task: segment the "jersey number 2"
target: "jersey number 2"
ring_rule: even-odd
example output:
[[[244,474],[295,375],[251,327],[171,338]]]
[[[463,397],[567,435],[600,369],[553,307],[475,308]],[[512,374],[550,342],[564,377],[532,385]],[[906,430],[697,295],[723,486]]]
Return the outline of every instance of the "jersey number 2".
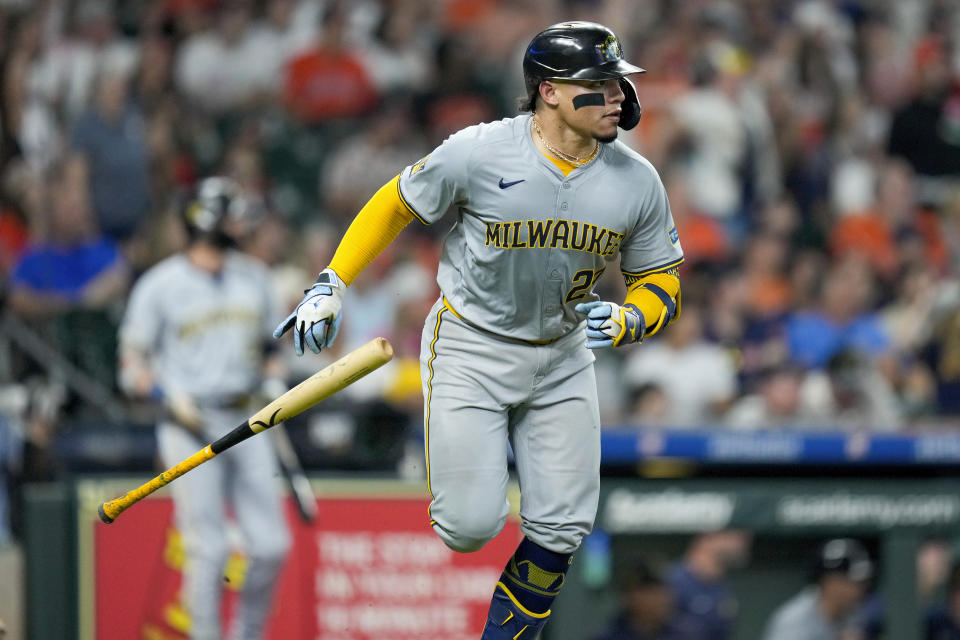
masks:
[[[588,269],[582,270],[575,273],[572,279],[573,286],[568,292],[565,298],[565,303],[569,303],[586,295],[602,274],[605,269],[602,268],[595,271]]]

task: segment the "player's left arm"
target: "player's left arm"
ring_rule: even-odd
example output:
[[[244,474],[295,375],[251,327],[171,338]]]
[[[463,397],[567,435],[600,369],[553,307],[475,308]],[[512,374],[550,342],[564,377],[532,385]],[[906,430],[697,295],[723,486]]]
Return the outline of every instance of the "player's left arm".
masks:
[[[679,264],[662,271],[637,278],[629,274],[623,274],[629,288],[623,304],[641,314],[646,328],[644,337],[653,336],[676,319],[681,313],[681,287],[679,275]]]
[[[617,347],[625,344],[642,342],[645,338],[656,334],[679,316],[681,299],[680,284],[677,268],[673,267],[666,271],[650,274],[637,279],[625,274],[628,285],[628,291],[623,303],[619,304],[609,301],[595,301],[577,304],[576,310],[587,314],[587,348]]]
[[[469,175],[467,160],[474,147],[474,138],[461,132],[447,139],[428,156],[404,169],[399,175],[382,187],[360,211],[344,235],[328,267],[322,271],[299,305],[274,331],[273,336],[277,339],[292,327],[296,354],[303,355],[304,345],[316,354],[331,345],[337,333],[340,321],[341,300],[348,285],[379,253],[385,249],[414,218],[427,225],[439,219],[451,204],[463,198],[463,187]]]
[[[312,287],[306,290],[304,299],[273,331],[273,337],[278,338],[290,329],[294,328],[294,347],[298,356],[304,354],[304,345],[317,354],[323,349],[331,346],[338,332],[341,319],[341,301],[346,288],[360,272],[388,246],[413,219],[411,212],[404,204],[398,190],[399,175],[380,188],[357,215],[345,233],[328,267],[321,272]]]
[[[645,201],[640,221],[621,248],[621,270],[628,289],[627,294],[622,304],[609,301],[595,301],[578,304],[574,309],[587,315],[587,348],[615,347],[630,343],[642,342],[645,338],[656,334],[678,317],[681,309],[681,289],[678,269],[683,260],[683,255],[663,185],[651,167],[652,181],[650,191]],[[633,265],[648,262],[651,256],[657,260],[653,265],[634,269]]]

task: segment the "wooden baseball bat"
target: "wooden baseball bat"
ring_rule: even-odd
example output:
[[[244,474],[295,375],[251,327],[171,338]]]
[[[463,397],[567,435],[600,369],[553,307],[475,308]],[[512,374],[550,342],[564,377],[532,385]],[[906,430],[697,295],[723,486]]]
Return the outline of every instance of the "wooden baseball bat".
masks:
[[[128,492],[124,496],[101,504],[98,510],[100,518],[104,523],[111,523],[125,510],[140,500],[196,467],[244,440],[302,412],[344,388],[383,365],[392,358],[393,350],[386,338],[376,338],[313,375],[271,402],[252,416],[248,420],[217,440],[162,473],[148,482]]]

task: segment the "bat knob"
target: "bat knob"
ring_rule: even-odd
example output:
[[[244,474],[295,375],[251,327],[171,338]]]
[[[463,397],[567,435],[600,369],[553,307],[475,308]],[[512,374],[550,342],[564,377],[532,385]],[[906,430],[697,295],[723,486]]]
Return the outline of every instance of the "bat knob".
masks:
[[[108,516],[104,508],[104,504],[101,504],[98,508],[99,517],[104,523],[109,524],[115,520],[109,516]]]

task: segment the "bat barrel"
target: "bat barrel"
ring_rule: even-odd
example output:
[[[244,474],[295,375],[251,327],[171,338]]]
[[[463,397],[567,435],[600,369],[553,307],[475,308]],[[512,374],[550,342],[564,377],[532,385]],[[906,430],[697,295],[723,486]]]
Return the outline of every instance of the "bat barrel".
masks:
[[[252,433],[244,437],[258,433],[295,416],[362,378],[386,363],[393,357],[393,348],[385,338],[375,338],[300,383],[279,398],[274,400],[251,417],[248,421]]]

